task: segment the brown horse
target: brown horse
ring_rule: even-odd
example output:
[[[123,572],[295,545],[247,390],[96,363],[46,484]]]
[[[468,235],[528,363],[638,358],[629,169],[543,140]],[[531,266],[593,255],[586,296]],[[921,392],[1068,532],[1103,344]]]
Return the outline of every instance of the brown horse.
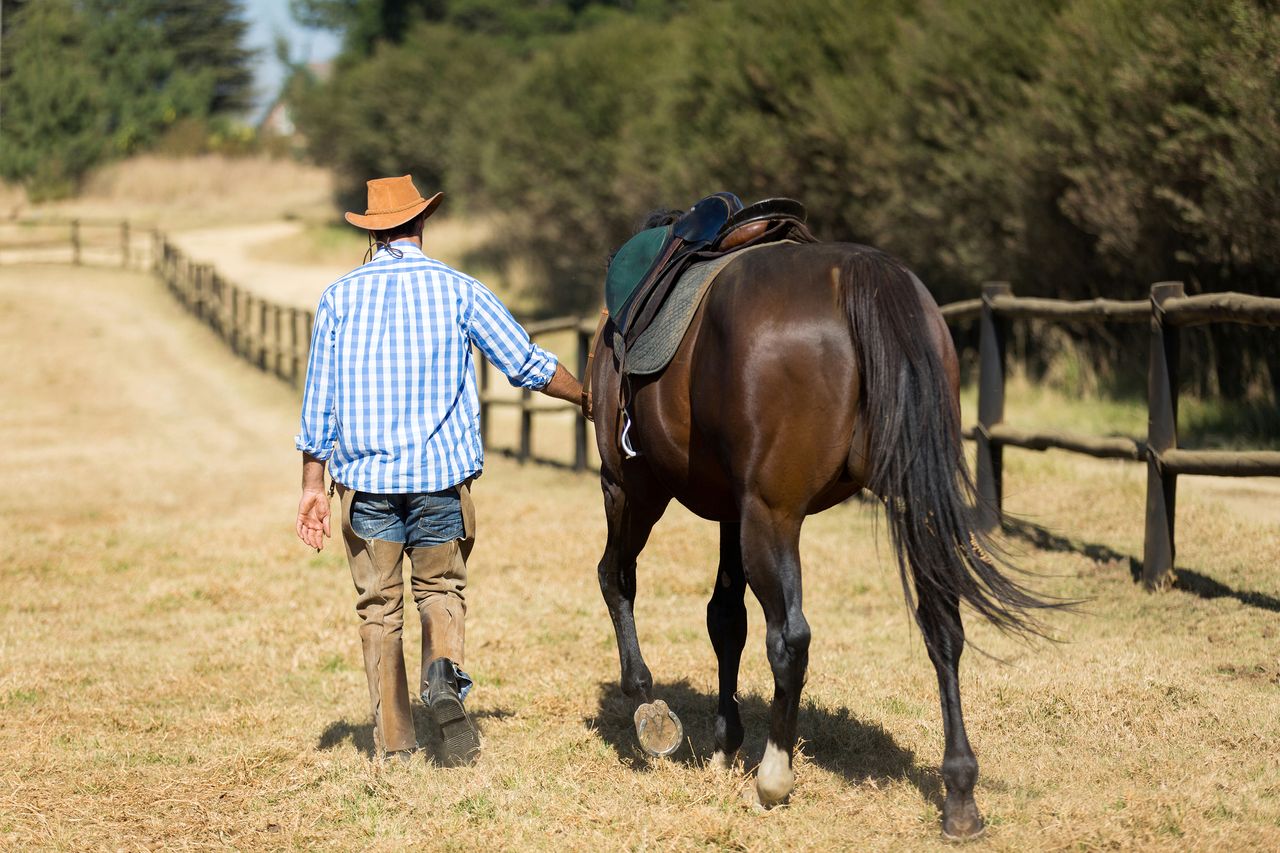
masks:
[[[937,673],[945,729],[943,833],[954,838],[974,837],[984,829],[973,795],[978,766],[964,730],[957,676],[965,636],[958,607],[962,601],[1004,630],[1037,631],[1028,609],[1059,606],[1036,597],[1001,573],[995,553],[977,522],[973,487],[961,447],[957,357],[939,309],[920,281],[899,261],[871,247],[839,243],[780,244],[755,250],[728,265],[704,300],[669,367],[652,377],[620,377],[608,328],[599,340],[594,358],[595,412],[608,537],[598,576],[619,644],[622,691],[637,702],[637,732],[646,748],[645,723],[680,732],[678,720],[653,695],[653,678],[641,655],[633,613],[637,557],[672,497],[703,518],[721,523],[720,565],[707,611],[707,626],[720,668],[714,763],[729,767],[745,736],[734,693],[747,630],[744,591],[750,585],[767,620],[766,646],[775,686],[767,747],[757,773],[754,795],[765,808],[785,801],[793,787],[792,756],[811,633],[801,605],[800,528],[806,516],[836,505],[864,488],[883,500],[904,589]],[[620,450],[622,384],[632,424],[627,438],[640,456],[629,458]]]

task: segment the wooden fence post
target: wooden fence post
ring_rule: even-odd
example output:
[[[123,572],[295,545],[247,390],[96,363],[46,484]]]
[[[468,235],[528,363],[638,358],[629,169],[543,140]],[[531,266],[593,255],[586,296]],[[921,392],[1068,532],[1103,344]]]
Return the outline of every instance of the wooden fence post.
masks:
[[[574,471],[585,471],[587,467],[588,433],[588,423],[584,414],[575,412],[575,448]],[[589,349],[591,345],[591,334],[580,327],[576,330],[577,346],[577,376],[585,383]]]
[[[125,268],[129,267],[130,257],[130,227],[127,220],[122,220],[120,229],[121,239],[121,266]]]
[[[1148,471],[1143,569],[1143,585],[1150,590],[1160,590],[1170,585],[1174,578],[1175,544],[1176,474],[1165,469],[1162,454],[1177,447],[1178,374],[1180,349],[1178,328],[1164,323],[1163,304],[1169,299],[1186,295],[1183,282],[1160,282],[1151,287],[1152,311],[1148,379],[1148,397],[1149,413],[1147,467]]]
[[[242,290],[242,347],[241,358],[252,364],[255,343],[254,306],[255,299],[252,293]]]
[[[488,363],[483,354],[476,350],[477,356],[476,364],[477,368],[480,400],[480,435],[482,448],[487,450],[489,446],[491,411],[491,406],[488,401],[489,381]]]
[[[256,357],[256,363],[260,370],[267,371],[267,354],[268,340],[267,336],[268,324],[267,313],[268,303],[260,297],[256,297],[255,301],[258,307],[258,335]]]
[[[528,461],[531,456],[532,432],[533,415],[530,407],[532,403],[532,392],[527,388],[521,388],[520,420],[520,440],[518,456],[519,462],[523,464]]]
[[[207,293],[209,265],[205,264],[192,264],[192,279],[193,297],[192,304],[193,312],[197,318],[208,321],[207,302]]]
[[[214,299],[214,309],[213,314],[215,330],[223,341],[227,342],[227,323],[226,282],[214,269],[212,275],[212,279]]]
[[[1000,527],[1002,511],[1002,446],[990,437],[990,429],[1003,421],[1004,407],[1006,323],[997,316],[993,307],[995,297],[1011,295],[1011,288],[1008,282],[988,282],[983,285],[979,337],[979,366],[978,425],[976,432],[977,458],[977,485],[980,519],[988,530]]]
[[[283,342],[284,338],[282,328],[282,309],[279,304],[273,303],[273,321],[274,355],[273,361],[274,373],[278,378],[285,379]]]
[[[72,219],[70,225],[70,238],[72,249],[72,263],[76,265],[81,264],[81,245],[80,222],[78,219]]]
[[[294,307],[290,307],[288,324],[290,330],[289,337],[290,365],[289,380],[296,388],[299,384],[301,365],[299,343],[300,338],[298,328],[301,311]]]

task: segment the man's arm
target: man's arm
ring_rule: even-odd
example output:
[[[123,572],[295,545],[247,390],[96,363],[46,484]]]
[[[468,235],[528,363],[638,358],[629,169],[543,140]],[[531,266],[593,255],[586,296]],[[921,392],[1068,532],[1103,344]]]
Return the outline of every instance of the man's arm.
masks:
[[[564,366],[562,362],[558,362],[555,372],[550,381],[539,391],[551,397],[571,402],[576,405],[580,404],[583,390],[580,382]]]
[[[322,298],[316,316],[305,383],[300,431],[295,438],[295,446],[303,453],[302,492],[298,510],[296,532],[301,540],[318,551],[323,548],[324,537],[330,535],[329,501],[324,489],[324,471],[336,438],[336,419],[334,415],[334,368],[332,340],[333,317]]]
[[[302,494],[299,505],[296,530],[299,537],[303,542],[319,551],[324,547],[324,537],[331,537],[329,496],[325,492],[323,480],[326,462],[304,452],[302,468]]]

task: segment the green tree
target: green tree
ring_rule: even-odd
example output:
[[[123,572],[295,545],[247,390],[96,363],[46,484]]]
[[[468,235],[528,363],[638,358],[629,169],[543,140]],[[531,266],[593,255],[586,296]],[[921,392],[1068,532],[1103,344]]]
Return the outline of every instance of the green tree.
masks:
[[[0,74],[4,100],[4,131],[0,146],[0,173],[11,180],[25,181],[37,197],[70,193],[85,172],[106,157],[126,155],[155,143],[167,127],[184,118],[203,119],[219,111],[235,110],[247,104],[250,93],[250,54],[240,43],[246,29],[233,0],[175,3],[152,0],[47,0],[24,4],[4,18],[7,35]]]
[[[69,193],[76,179],[103,155],[108,127],[105,88],[87,50],[91,42],[89,26],[72,0],[48,0],[26,5],[13,14],[0,73],[0,97],[4,104],[3,131],[0,135],[0,174],[10,180],[28,180],[35,198]]]

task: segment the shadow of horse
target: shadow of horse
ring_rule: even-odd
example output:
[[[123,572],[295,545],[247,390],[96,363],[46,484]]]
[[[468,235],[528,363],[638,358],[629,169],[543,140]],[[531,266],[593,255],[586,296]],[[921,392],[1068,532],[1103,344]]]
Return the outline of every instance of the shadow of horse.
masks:
[[[1119,552],[1105,545],[1074,540],[1055,533],[1047,528],[1024,520],[1005,517],[1004,534],[1022,539],[1040,550],[1079,554],[1102,564],[1108,564],[1127,568],[1133,581],[1141,582],[1142,564],[1139,559]],[[1231,597],[1246,606],[1280,613],[1280,599],[1261,592],[1235,589],[1195,570],[1175,566],[1175,578],[1172,589],[1189,593],[1205,599]]]
[[[372,720],[353,722],[347,718],[329,723],[318,739],[316,749],[322,751],[333,750],[348,742],[367,758],[375,757]],[[440,731],[426,705],[414,702],[411,707],[419,747],[431,755],[438,755],[441,747]],[[473,711],[469,715],[477,730],[483,735],[484,721],[488,719],[501,719],[512,716],[512,711],[498,708]]]
[[[799,709],[798,729],[807,761],[839,775],[852,785],[873,781],[906,780],[940,810],[943,800],[942,783],[938,768],[921,765],[913,752],[900,746],[882,726],[857,719],[846,707],[831,711],[806,700]],[[702,766],[713,752],[713,727],[717,701],[715,693],[703,693],[684,679],[655,685],[653,695],[666,701],[685,725],[685,743],[668,760],[690,766]],[[583,723],[613,748],[619,758],[641,772],[650,768],[648,757],[637,744],[633,723],[633,702],[623,695],[617,682],[599,683],[597,712]],[[755,769],[763,755],[770,716],[770,702],[756,695],[739,695],[739,708],[748,736],[739,754],[747,773]]]

